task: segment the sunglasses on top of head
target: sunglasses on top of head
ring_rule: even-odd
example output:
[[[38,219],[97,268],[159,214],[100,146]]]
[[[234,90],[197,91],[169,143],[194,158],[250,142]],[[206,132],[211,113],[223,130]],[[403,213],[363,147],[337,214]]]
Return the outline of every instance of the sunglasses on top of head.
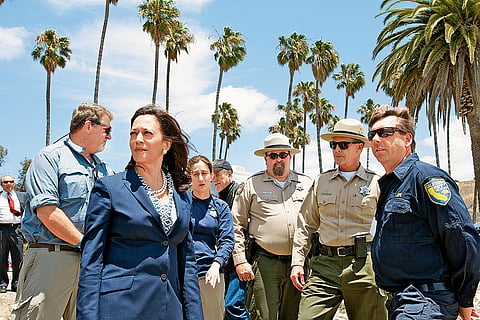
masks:
[[[403,131],[395,127],[384,127],[386,128],[381,128],[374,130],[370,130],[368,133],[368,140],[372,141],[375,136],[376,135],[377,135],[382,138],[388,137],[393,135],[396,132],[403,132]]]
[[[104,130],[104,132],[107,136],[111,133],[112,127],[110,126],[107,127],[106,125],[98,121],[94,120],[90,120],[91,123],[102,126]]]
[[[358,141],[352,142],[346,142],[344,141],[340,142],[330,141],[329,143],[332,150],[336,149],[337,144],[341,150],[345,150],[348,149],[350,144],[354,144],[363,143]]]
[[[279,157],[281,158],[279,159],[284,159],[288,157],[290,154],[290,152],[285,152],[275,153],[271,152],[273,153],[266,154],[266,157],[268,157],[273,160],[275,160]]]

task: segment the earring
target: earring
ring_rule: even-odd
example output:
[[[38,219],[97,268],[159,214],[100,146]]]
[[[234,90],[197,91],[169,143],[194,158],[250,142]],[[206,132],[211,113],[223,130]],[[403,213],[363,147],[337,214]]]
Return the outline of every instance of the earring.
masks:
[[[162,153],[165,155],[166,155],[168,150],[167,149],[163,149]]]

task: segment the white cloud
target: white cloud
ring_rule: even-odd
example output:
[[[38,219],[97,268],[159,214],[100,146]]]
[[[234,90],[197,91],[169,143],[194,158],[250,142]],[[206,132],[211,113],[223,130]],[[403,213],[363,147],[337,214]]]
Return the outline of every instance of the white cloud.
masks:
[[[187,11],[198,12],[207,4],[213,1],[214,0],[177,0],[176,2],[178,6],[180,11]]]
[[[462,125],[460,120],[455,119],[450,122],[450,150],[452,177],[457,180],[463,181],[473,179],[473,162],[471,148],[470,134],[467,126],[466,134],[463,133]],[[417,141],[417,151],[423,161],[436,165],[433,144],[433,137],[428,137],[420,141]],[[446,171],[448,170],[447,159],[446,131],[442,128],[438,128],[438,141],[440,161],[440,167]]]
[[[6,28],[0,27],[0,48],[2,48],[0,51],[0,60],[10,60],[22,57],[26,51],[26,45],[25,43],[27,38],[31,34],[23,27],[18,27]]]

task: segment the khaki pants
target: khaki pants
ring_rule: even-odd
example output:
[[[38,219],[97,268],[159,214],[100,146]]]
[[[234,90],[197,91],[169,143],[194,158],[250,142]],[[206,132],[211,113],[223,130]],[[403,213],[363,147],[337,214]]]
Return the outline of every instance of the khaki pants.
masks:
[[[76,317],[76,301],[78,282],[80,267],[80,253],[69,251],[49,252],[47,248],[29,248],[25,255],[20,273],[16,299],[13,309],[11,319],[14,320],[59,320],[63,317],[64,320],[74,320]]]
[[[311,258],[311,275],[302,291],[298,319],[304,320],[321,319],[332,319],[343,299],[349,320],[387,320],[387,312],[385,306],[385,297],[380,295],[375,282],[370,253],[368,253],[367,258],[356,258],[352,256],[340,257],[319,256]]]
[[[214,288],[209,284],[205,284],[205,278],[199,278],[199,284],[202,303],[202,307],[205,320],[223,320],[225,312],[225,303],[224,298],[225,288],[224,275],[222,272],[220,275],[220,283],[217,283]]]
[[[291,260],[280,259],[257,254],[253,264],[254,280],[249,282],[246,297],[247,308],[251,314],[249,319],[272,320],[293,320],[297,319],[299,301],[300,299],[300,292],[294,286],[290,279]]]

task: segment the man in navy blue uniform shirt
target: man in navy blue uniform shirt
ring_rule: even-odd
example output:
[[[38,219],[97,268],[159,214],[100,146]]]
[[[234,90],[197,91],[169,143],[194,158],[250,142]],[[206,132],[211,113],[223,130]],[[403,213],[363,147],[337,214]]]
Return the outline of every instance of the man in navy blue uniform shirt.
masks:
[[[370,130],[368,136],[372,143],[373,154],[385,169],[386,173],[379,181],[381,193],[376,212],[376,232],[372,246],[372,256],[377,285],[386,291],[388,299],[386,304],[390,319],[456,319],[458,315],[464,320],[471,319],[473,302],[480,276],[480,238],[472,223],[469,213],[454,181],[446,172],[432,165],[419,161],[418,155],[414,153],[415,147],[413,121],[407,109],[378,109],[372,116],[369,124]]]

